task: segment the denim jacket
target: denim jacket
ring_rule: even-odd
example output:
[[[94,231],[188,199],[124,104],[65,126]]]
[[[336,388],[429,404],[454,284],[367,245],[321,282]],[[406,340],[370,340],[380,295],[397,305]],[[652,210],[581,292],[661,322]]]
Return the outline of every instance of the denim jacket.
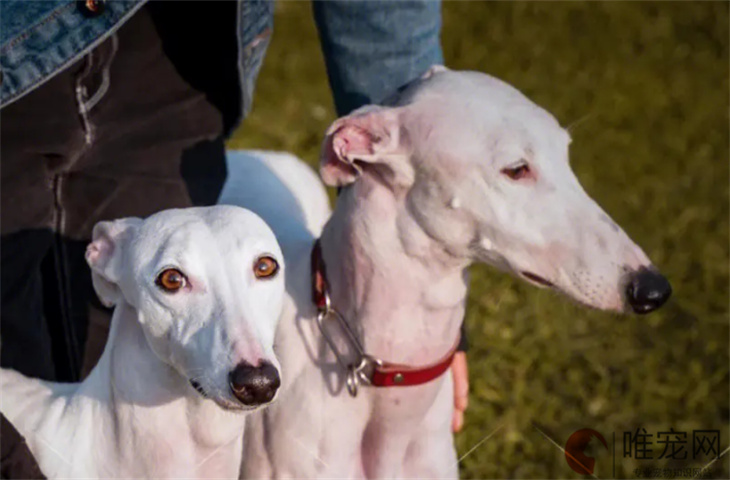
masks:
[[[442,63],[439,35],[440,29],[440,2],[431,0],[373,2],[368,1],[335,0],[315,3],[313,8],[337,108],[341,114],[367,103],[374,103],[382,100],[395,89],[415,78],[435,63]],[[2,0],[0,4],[0,108],[13,102],[42,84],[87,53],[113,33],[141,7],[146,0],[73,1],[63,0]],[[235,117],[226,129],[229,133],[250,109],[256,80],[273,30],[273,0],[238,0],[237,7],[238,92],[232,93],[230,97],[238,99]],[[199,2],[200,8],[206,8],[205,3]]]

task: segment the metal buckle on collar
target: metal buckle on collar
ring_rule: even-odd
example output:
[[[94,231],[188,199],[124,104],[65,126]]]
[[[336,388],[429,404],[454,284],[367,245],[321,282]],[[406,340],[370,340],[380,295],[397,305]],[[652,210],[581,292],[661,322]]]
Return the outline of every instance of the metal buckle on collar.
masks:
[[[450,366],[458,345],[458,339],[450,351],[436,363],[421,367],[399,364],[387,363],[365,353],[356,335],[346,320],[333,306],[330,298],[320,244],[318,239],[312,248],[312,299],[317,309],[317,326],[340,366],[346,371],[346,384],[348,392],[352,397],[356,397],[361,384],[379,387],[406,386],[420,385],[431,381],[442,375]],[[356,360],[348,362],[325,327],[325,322],[330,317],[334,317],[339,329],[342,330],[348,354],[353,354]]]
[[[336,358],[341,367],[347,372],[346,383],[348,393],[353,397],[357,396],[359,384],[370,385],[373,373],[378,366],[383,366],[381,361],[365,353],[356,336],[342,315],[332,307],[329,292],[323,291],[324,301],[324,308],[319,309],[317,315],[317,322],[319,329]],[[325,328],[324,322],[329,317],[334,317],[340,329],[345,333],[344,337],[346,338],[349,345],[357,354],[359,361],[354,363],[350,363],[346,362],[334,341]]]

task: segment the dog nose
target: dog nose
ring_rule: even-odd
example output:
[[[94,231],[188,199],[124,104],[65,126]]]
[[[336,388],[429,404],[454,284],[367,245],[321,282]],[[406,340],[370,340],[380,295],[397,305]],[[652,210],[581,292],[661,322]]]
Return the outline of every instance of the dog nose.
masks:
[[[642,314],[648,313],[657,309],[665,303],[670,296],[672,292],[671,286],[666,278],[656,271],[648,268],[642,268],[631,277],[626,289],[627,300],[635,313]]]
[[[243,404],[249,406],[257,406],[270,402],[274,397],[280,385],[280,378],[277,370],[270,362],[263,362],[258,366],[253,366],[245,362],[237,365],[229,374],[229,385],[234,396]]]

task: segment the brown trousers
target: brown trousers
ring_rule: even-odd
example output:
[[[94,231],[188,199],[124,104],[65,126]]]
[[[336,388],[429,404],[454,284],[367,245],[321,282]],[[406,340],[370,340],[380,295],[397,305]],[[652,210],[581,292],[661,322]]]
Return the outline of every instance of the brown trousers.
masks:
[[[0,364],[31,376],[60,381],[77,381],[92,368],[104,347],[110,315],[95,298],[84,254],[93,227],[98,221],[133,216],[143,217],[163,209],[215,203],[225,177],[222,115],[203,95],[182,78],[165,53],[158,32],[145,7],[114,34],[79,61],[0,112],[0,222],[1,226],[0,263],[1,310],[0,317]],[[2,442],[2,477],[25,478],[38,474],[28,467],[22,445],[3,419]]]

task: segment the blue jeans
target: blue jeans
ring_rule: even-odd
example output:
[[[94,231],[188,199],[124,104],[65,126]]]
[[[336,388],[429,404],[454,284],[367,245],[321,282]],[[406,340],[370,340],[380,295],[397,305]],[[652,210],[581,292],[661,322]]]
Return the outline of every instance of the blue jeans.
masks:
[[[338,114],[343,115],[365,104],[380,103],[397,89],[423,74],[431,65],[444,63],[440,42],[441,16],[441,1],[354,1],[335,1],[313,2],[314,17],[318,27],[328,75]]]

